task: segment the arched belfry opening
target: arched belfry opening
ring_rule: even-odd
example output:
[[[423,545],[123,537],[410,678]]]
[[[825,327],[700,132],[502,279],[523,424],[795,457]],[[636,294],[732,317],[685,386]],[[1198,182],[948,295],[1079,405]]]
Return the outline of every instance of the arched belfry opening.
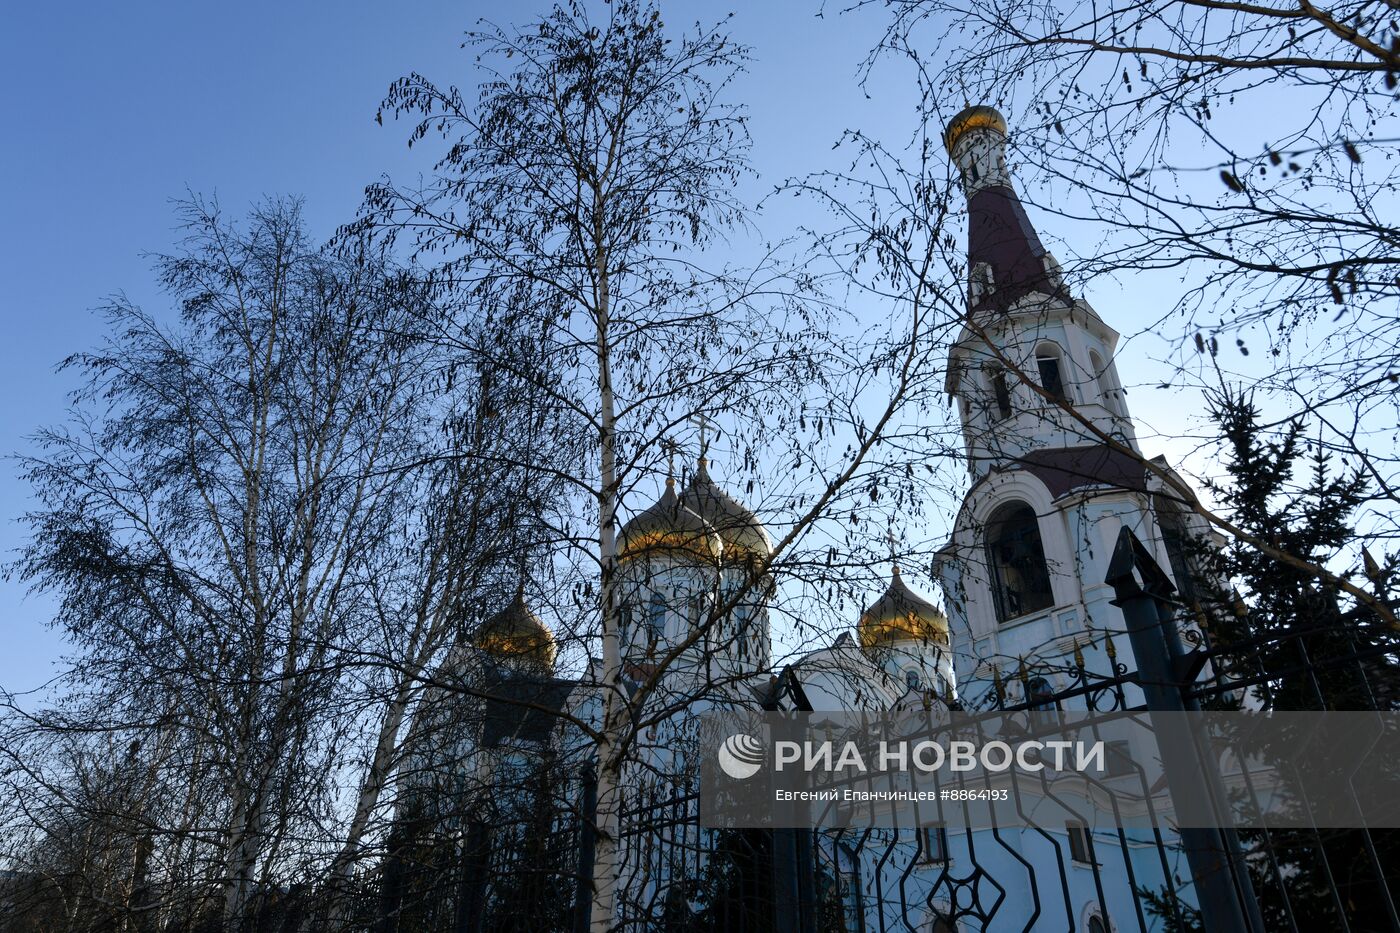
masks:
[[[990,578],[998,622],[1005,622],[1049,608],[1055,604],[1036,512],[1027,504],[1018,500],[1003,504],[995,511],[986,525],[986,551]]]
[[[1070,400],[1066,387],[1062,355],[1059,348],[1053,343],[1046,341],[1037,346],[1035,355],[1040,384],[1045,391],[1054,398],[1066,401]]]

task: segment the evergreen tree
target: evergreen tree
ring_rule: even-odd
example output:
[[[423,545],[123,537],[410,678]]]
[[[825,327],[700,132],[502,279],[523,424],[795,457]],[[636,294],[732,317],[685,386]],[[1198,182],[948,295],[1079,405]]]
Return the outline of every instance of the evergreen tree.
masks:
[[[1249,705],[1277,711],[1395,709],[1400,696],[1400,666],[1396,662],[1397,635],[1369,608],[1346,599],[1334,588],[1320,585],[1315,576],[1236,540],[1220,550],[1196,543],[1189,560],[1198,571],[1191,586],[1204,612],[1217,684],[1251,683]],[[1358,543],[1357,520],[1368,499],[1370,485],[1364,472],[1336,462],[1326,446],[1306,440],[1304,424],[1294,419],[1275,431],[1265,424],[1250,392],[1225,389],[1212,399],[1210,414],[1220,433],[1225,478],[1207,484],[1236,524],[1279,549],[1314,564],[1335,565]],[[1334,929],[1342,916],[1351,930],[1390,929],[1377,867],[1392,889],[1400,890],[1400,840],[1394,832],[1326,828],[1317,832],[1242,830],[1256,895],[1269,929]],[[1395,572],[1395,554],[1367,568],[1366,577],[1383,600]],[[1164,892],[1144,892],[1150,913],[1165,918],[1173,913]],[[1179,904],[1185,929],[1201,929],[1199,912]],[[1276,761],[1294,757],[1290,749],[1271,747],[1251,750]],[[1246,700],[1236,691],[1232,700],[1215,699],[1217,706],[1236,706]]]
[[[1218,649],[1233,653],[1234,674],[1266,677],[1253,691],[1254,699],[1267,710],[1395,709],[1400,699],[1400,669],[1389,652],[1398,644],[1394,633],[1369,608],[1344,599],[1335,588],[1320,585],[1315,577],[1236,540],[1225,548],[1203,554],[1208,578],[1226,583],[1206,588],[1203,601],[1211,608],[1210,634]],[[1337,464],[1325,445],[1305,440],[1303,422],[1293,420],[1271,435],[1251,394],[1225,389],[1211,401],[1211,416],[1221,433],[1226,480],[1206,483],[1240,527],[1286,552],[1314,564],[1334,565],[1357,540],[1357,515],[1368,501],[1370,482],[1361,470]],[[1382,598],[1396,567],[1396,554],[1369,575]]]

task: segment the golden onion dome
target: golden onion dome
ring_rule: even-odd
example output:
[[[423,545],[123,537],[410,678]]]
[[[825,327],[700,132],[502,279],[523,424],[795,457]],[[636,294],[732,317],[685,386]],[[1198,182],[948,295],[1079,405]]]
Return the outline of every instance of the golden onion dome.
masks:
[[[863,613],[858,624],[858,634],[862,648],[868,650],[910,640],[936,643],[945,646],[949,644],[949,622],[941,609],[916,594],[905,585],[896,566],[889,587],[885,593]]]
[[[768,559],[772,551],[772,543],[764,527],[752,511],[721,489],[708,474],[706,458],[700,457],[695,474],[680,497],[681,504],[702,517],[718,533],[723,545],[723,559],[726,565],[756,565]]]
[[[722,553],[724,543],[713,527],[696,512],[682,503],[675,493],[674,479],[668,477],[663,497],[624,525],[618,538],[617,557],[619,561],[640,557],[674,556],[711,563],[718,562]]]
[[[950,120],[944,134],[944,140],[947,150],[951,153],[958,140],[967,132],[976,129],[992,129],[1004,135],[1007,131],[1007,125],[1003,116],[991,106],[976,105],[965,108]]]
[[[522,589],[507,607],[484,621],[472,634],[471,641],[479,649],[502,659],[519,662],[547,671],[553,670],[557,649],[554,637],[548,626],[526,605]]]

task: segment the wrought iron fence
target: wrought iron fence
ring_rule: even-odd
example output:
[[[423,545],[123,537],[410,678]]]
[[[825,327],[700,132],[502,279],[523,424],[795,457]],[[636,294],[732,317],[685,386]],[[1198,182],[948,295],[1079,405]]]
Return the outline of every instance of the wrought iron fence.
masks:
[[[633,795],[623,812],[620,929],[640,931],[866,933],[992,930],[1265,933],[1284,930],[1400,931],[1393,894],[1400,869],[1400,833],[1362,830],[1188,830],[1067,827],[959,830],[953,835],[937,824],[911,829],[713,830],[700,827],[698,797],[693,791],[656,788]],[[1079,653],[1057,674],[1066,687],[1053,693],[1030,689],[1025,669],[1018,700],[998,678],[976,702],[992,712],[1076,709],[1093,711],[1186,710],[1235,704],[1284,682],[1303,684],[1318,708],[1394,708],[1394,699],[1377,687],[1375,672],[1398,662],[1393,642],[1362,644],[1334,623],[1227,639],[1214,637],[1208,624],[1183,635],[1177,614],[1188,609],[1173,602],[1170,582],[1126,529],[1109,576],[1124,614],[1136,670],[1120,662],[1111,636],[1106,670],[1092,671]],[[385,933],[448,928],[459,932],[586,929],[593,831],[584,811],[559,810],[543,826],[537,818],[488,824],[478,821],[427,844],[402,845],[384,872],[378,929]],[[1214,761],[1191,762],[1199,774],[1167,773],[1175,792],[1223,794]],[[585,773],[568,799],[589,803],[589,779]],[[1248,786],[1228,802],[1235,807],[1250,807]],[[801,700],[800,685],[787,696]]]

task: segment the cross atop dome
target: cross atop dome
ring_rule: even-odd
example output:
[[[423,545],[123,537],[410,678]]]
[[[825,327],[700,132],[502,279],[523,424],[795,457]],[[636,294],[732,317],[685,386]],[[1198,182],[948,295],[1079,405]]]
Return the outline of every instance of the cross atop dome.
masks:
[[[687,416],[686,421],[697,426],[699,434],[699,460],[702,465],[707,461],[708,444],[707,435],[708,431],[712,430],[718,435],[724,433],[716,427],[713,419],[701,412]]]

